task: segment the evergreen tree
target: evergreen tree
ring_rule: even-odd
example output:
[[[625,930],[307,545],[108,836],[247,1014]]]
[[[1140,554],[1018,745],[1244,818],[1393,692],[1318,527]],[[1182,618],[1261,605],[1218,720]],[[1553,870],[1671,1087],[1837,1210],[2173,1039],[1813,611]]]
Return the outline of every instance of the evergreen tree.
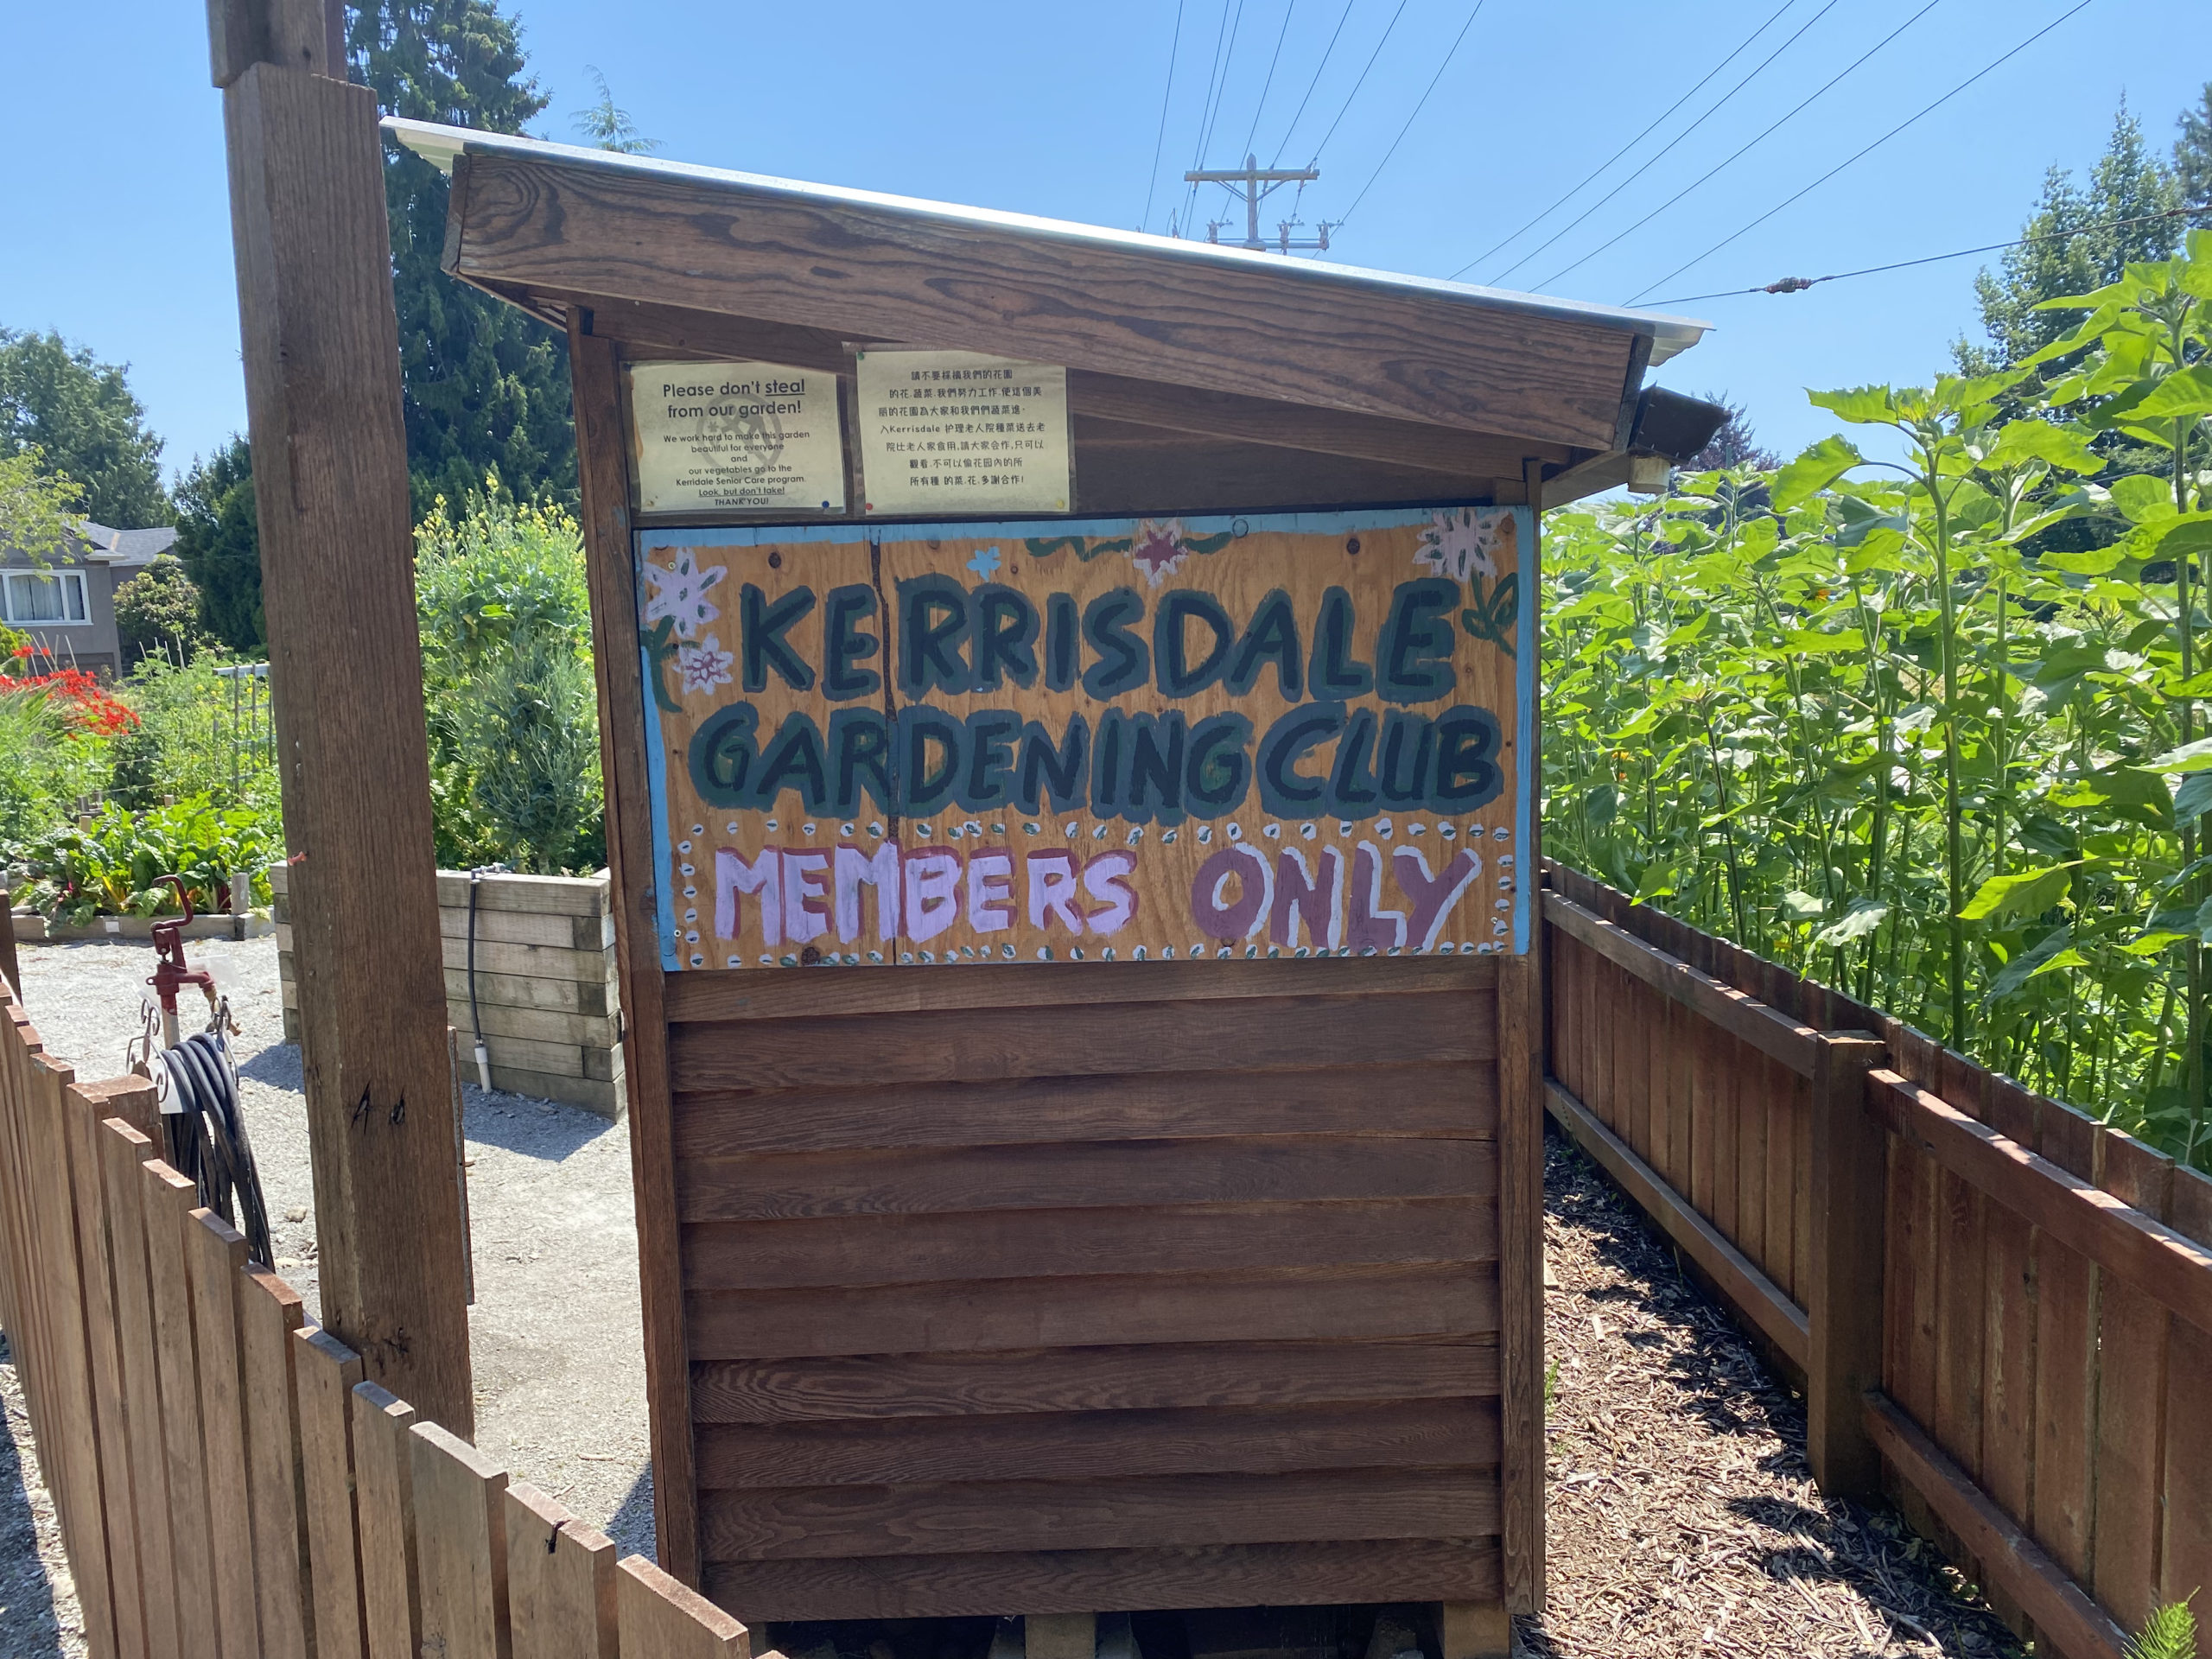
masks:
[[[2206,83],[2197,105],[2184,111],[2177,122],[2181,132],[2173,148],[2173,175],[2181,205],[2212,205],[2212,82]]]
[[[265,650],[256,501],[250,448],[245,437],[234,435],[226,448],[198,461],[177,484],[177,556],[199,592],[201,626],[227,647],[240,653],[258,655]]]
[[[456,503],[480,493],[489,471],[518,499],[574,499],[576,473],[565,340],[525,313],[447,276],[440,268],[450,184],[433,166],[386,138],[385,172],[404,388],[403,402],[415,512],[423,518],[440,494]],[[372,87],[385,114],[517,134],[549,101],[527,76],[518,28],[491,0],[376,0],[349,10],[349,51],[353,78]]]
[[[1959,344],[1955,352],[1963,371],[1978,373],[2013,363],[2065,333],[2079,320],[2074,314],[2034,309],[2043,300],[2088,291],[2118,278],[2127,262],[2169,258],[2180,244],[2181,220],[2153,219],[2180,204],[2174,177],[2145,143],[2142,128],[2122,102],[2104,156],[2092,171],[2086,188],[2075,184],[2069,170],[2054,167],[2048,171],[2037,209],[2020,231],[2025,245],[2005,251],[1999,276],[1984,268],[1974,283],[1988,346]]]
[[[1705,401],[1720,405],[1727,415],[1703,449],[1682,466],[1682,470],[1692,473],[1746,466],[1758,471],[1777,471],[1782,464],[1780,456],[1759,444],[1745,406],[1730,401],[1725,393],[1711,391],[1700,394]]]
[[[41,452],[40,470],[81,486],[81,513],[98,523],[120,528],[143,528],[169,524],[174,515],[161,483],[158,462],[162,442],[144,428],[144,410],[127,385],[124,366],[96,361],[89,347],[73,347],[56,333],[25,333],[0,328],[0,456],[14,457],[35,448]]]

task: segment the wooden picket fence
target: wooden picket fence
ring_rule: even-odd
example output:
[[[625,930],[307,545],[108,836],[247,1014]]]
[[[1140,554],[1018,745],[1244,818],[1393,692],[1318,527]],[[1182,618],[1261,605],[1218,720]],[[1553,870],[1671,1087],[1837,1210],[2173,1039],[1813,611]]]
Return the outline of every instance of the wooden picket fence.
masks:
[[[2212,1181],[2066,1105],[2033,1094],[1856,1002],[1554,865],[1547,871],[1548,1094],[1552,1116],[1648,1213],[1806,1385],[1808,1454],[1823,1486],[1862,1497],[1878,1482],[1949,1551],[2012,1623],[2074,1659],[2113,1659],[2153,1607],[2212,1586]]]
[[[0,1313],[27,1398],[41,1470],[53,1496],[93,1659],[749,1659],[747,1628],[638,1555],[617,1562],[612,1541],[364,1377],[359,1356],[305,1320],[298,1293],[248,1257],[243,1236],[198,1205],[193,1185],[156,1155],[153,1091],[139,1078],[84,1084],[46,1054],[11,990],[0,982]]]

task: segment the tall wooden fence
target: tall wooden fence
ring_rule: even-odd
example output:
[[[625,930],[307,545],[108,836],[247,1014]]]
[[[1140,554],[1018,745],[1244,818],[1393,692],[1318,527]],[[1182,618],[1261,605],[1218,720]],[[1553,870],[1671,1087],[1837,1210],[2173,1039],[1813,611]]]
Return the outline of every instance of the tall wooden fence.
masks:
[[[1806,1382],[1808,1454],[1825,1489],[1863,1497],[1881,1481],[2024,1630],[2031,1626],[2069,1659],[2111,1659],[2153,1606],[2212,1589],[2212,1184],[2129,1136],[1974,1065],[1895,1020],[1554,865],[1545,892],[1549,1109]]]
[[[85,1085],[47,1055],[7,985],[0,982],[0,1313],[27,1397],[40,1465],[54,1502],[93,1659],[748,1659],[747,1629],[637,1555],[617,1562],[612,1541],[364,1377],[360,1357],[303,1319],[301,1297],[273,1273],[248,1262],[245,1238],[198,1204],[193,1185],[156,1155],[154,1098],[142,1079]]]

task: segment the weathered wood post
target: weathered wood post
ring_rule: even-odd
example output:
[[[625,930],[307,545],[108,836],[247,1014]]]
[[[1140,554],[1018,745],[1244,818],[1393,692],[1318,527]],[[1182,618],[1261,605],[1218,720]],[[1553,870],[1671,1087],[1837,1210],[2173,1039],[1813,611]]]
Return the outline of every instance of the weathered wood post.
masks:
[[[371,91],[343,81],[338,37],[317,0],[211,0],[212,75],[224,95],[243,344],[287,839],[296,871],[290,891],[326,1327],[363,1356],[369,1376],[455,1433],[474,1430],[462,1224],[448,1065],[399,370],[378,112]]]
[[[1823,1034],[1810,1081],[1811,1122],[1809,1288],[1805,1298],[1809,1325],[1807,1450],[1814,1477],[1825,1496],[1870,1499],[1879,1496],[1879,1457],[1864,1427],[1862,1396],[1882,1382],[1884,1238],[1886,1188],[1886,1133],[1865,1106],[1866,1075],[1886,1056],[1886,1045],[1867,1033]]]

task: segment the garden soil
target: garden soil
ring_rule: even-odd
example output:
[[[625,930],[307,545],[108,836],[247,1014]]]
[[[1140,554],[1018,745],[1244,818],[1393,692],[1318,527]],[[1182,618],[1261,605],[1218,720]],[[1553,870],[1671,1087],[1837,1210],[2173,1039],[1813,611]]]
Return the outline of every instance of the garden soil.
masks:
[[[1803,1461],[1802,1402],[1775,1382],[1728,1318],[1682,1275],[1672,1252],[1586,1161],[1554,1138],[1547,1161],[1548,1347],[1558,1379],[1548,1415],[1548,1599],[1542,1617],[1519,1621],[1521,1648],[1541,1659],[1667,1659],[1690,1655],[2019,1659],[2019,1646],[1934,1552],[1889,1516],[1821,1499]],[[466,1108],[477,1302],[471,1317],[480,1444],[493,1462],[545,1489],[629,1550],[652,1554],[651,1496],[627,1131],[579,1109],[468,1088]],[[220,965],[238,1019],[245,1111],[270,1205],[280,1268],[315,1309],[318,1288],[299,1052],[283,1046],[274,942],[194,944],[191,959]],[[0,1654],[26,1658],[84,1652],[75,1596],[35,1460],[13,1367],[0,1349]],[[152,957],[144,944],[25,946],[25,1001],[49,1049],[90,1078],[120,1073]]]

